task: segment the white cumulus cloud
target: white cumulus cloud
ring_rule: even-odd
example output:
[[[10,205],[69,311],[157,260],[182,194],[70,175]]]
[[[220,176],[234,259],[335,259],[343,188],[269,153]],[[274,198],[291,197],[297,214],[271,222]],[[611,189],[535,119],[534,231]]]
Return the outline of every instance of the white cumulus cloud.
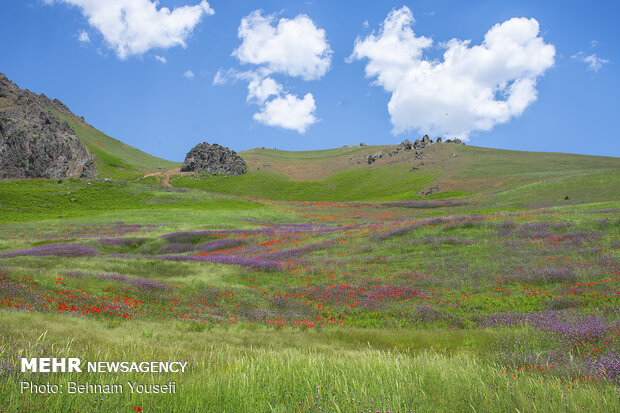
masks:
[[[490,28],[480,45],[471,45],[471,41],[454,39],[438,45],[445,49],[442,60],[425,59],[424,50],[434,45],[432,39],[414,34],[412,27],[415,20],[409,8],[403,7],[389,13],[379,31],[355,42],[354,50],[349,59],[369,59],[365,69],[367,77],[375,78],[375,84],[382,86],[391,96],[388,107],[395,133],[413,130],[439,135],[467,139],[469,134],[477,130],[489,131],[497,124],[506,122],[522,113],[537,97],[536,80],[554,64],[555,49],[553,45],[546,44],[539,35],[539,24],[535,19],[513,18]]]
[[[269,98],[272,96],[279,96],[284,88],[280,84],[270,77],[262,78],[256,76],[249,82],[248,89],[248,101],[255,101],[262,104]]]
[[[581,51],[576,54],[571,56],[571,58],[579,60],[587,64],[588,70],[592,71],[597,72],[601,69],[603,64],[609,63],[608,59],[599,58],[595,53],[587,56]]]
[[[292,19],[282,18],[277,21],[274,16],[263,16],[262,10],[257,10],[242,19],[238,31],[238,36],[242,41],[240,46],[231,53],[242,63],[254,65],[253,69],[241,72],[234,69],[220,70],[214,76],[213,85],[220,85],[241,80],[248,82],[248,92],[247,101],[259,105],[259,111],[252,116],[256,121],[266,125],[296,131],[301,134],[305,133],[309,126],[317,122],[315,101],[312,93],[306,93],[303,99],[287,91],[273,76],[278,75],[297,77],[307,80],[316,80],[325,75],[330,68],[332,51],[327,41],[325,30],[318,28],[307,15],[299,15]]]
[[[253,118],[258,121],[269,126],[281,127],[287,129],[295,130],[301,134],[305,133],[308,127],[318,121],[314,114],[316,108],[314,99],[312,93],[307,93],[302,100],[290,94],[283,96],[279,96],[265,103],[262,107],[260,112],[254,114]]]
[[[309,92],[302,99],[284,90],[283,86],[271,77],[255,71],[248,71],[240,72],[233,69],[218,70],[213,79],[212,85],[222,85],[239,81],[248,81],[248,92],[247,101],[257,104],[260,108],[259,112],[255,113],[253,119],[268,126],[278,127],[296,131],[303,134],[307,131],[308,127],[318,121],[315,115],[316,107],[313,95]]]
[[[326,34],[324,30],[316,27],[313,21],[307,15],[299,15],[292,19],[282,18],[276,23],[274,16],[263,16],[259,9],[242,19],[237,33],[243,43],[232,53],[243,63],[261,65],[263,70],[269,73],[278,72],[292,76],[298,76],[306,80],[319,79],[330,69],[332,51],[326,39]]]
[[[187,70],[187,71],[183,73],[183,76],[190,80],[194,78],[194,72],[191,70]]]
[[[159,7],[158,0],[43,0],[49,4],[60,2],[78,7],[82,13],[87,19],[89,24],[100,32],[110,48],[112,48],[120,59],[124,59],[132,55],[140,55],[154,48],[160,48],[165,49],[176,46],[186,47],[186,40],[203,17],[215,13],[206,0],[202,0],[198,5],[177,7],[172,10],[166,7]]]
[[[167,63],[167,59],[165,57],[157,55],[154,56],[156,60],[163,64],[166,64]]]

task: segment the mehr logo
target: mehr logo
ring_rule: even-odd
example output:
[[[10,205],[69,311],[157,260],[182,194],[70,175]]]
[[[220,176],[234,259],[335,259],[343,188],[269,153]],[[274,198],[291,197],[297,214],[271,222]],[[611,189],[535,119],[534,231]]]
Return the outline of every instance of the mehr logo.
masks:
[[[25,358],[21,358],[21,372],[25,373],[26,371],[44,373],[48,373],[52,372],[55,373],[59,372],[63,373],[68,372],[82,372],[80,366],[81,362],[79,358],[33,358],[29,359]]]

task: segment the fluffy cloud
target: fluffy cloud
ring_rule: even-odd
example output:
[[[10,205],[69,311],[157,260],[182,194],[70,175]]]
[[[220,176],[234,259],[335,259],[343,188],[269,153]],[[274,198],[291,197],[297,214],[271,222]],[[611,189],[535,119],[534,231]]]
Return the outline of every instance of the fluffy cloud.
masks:
[[[273,16],[263,16],[261,11],[257,10],[242,19],[237,33],[243,43],[231,53],[243,64],[256,65],[254,69],[242,72],[232,69],[218,71],[212,80],[215,86],[242,80],[248,82],[248,94],[247,101],[257,104],[260,109],[253,117],[256,121],[267,125],[296,131],[301,134],[305,133],[309,126],[317,122],[315,101],[312,93],[307,93],[302,99],[285,90],[281,84],[272,77],[277,74],[298,77],[308,81],[321,78],[330,68],[332,51],[326,39],[326,34],[324,30],[316,27],[313,21],[306,15],[299,15],[292,19],[282,18],[277,22]]]
[[[315,115],[316,107],[313,95],[309,92],[302,99],[284,90],[283,86],[272,78],[255,71],[240,72],[232,69],[218,71],[213,78],[213,85],[222,85],[239,81],[248,81],[248,94],[247,101],[257,104],[261,110],[253,116],[255,120],[268,126],[279,127],[285,129],[294,130],[301,134],[305,133],[309,126],[318,121]]]
[[[183,73],[183,76],[190,80],[194,78],[194,72],[190,70],[187,70],[187,71]]]
[[[287,129],[295,130],[301,134],[305,133],[308,127],[317,121],[314,113],[316,108],[314,99],[311,93],[307,93],[302,100],[288,93],[283,97],[279,96],[265,103],[262,107],[260,112],[254,114],[253,118],[258,121],[269,126],[275,126]]]
[[[167,63],[167,59],[165,57],[157,55],[154,56],[156,60],[163,64],[166,64]]]
[[[248,101],[254,101],[258,103],[263,104],[266,100],[272,96],[279,96],[284,88],[280,84],[270,77],[262,78],[256,76],[249,82],[248,89]]]
[[[592,71],[597,72],[601,69],[603,64],[609,63],[610,60],[597,57],[595,53],[587,56],[581,51],[576,54],[571,56],[571,58],[579,60],[587,64],[588,66],[588,70]]]
[[[243,63],[261,65],[263,70],[268,73],[277,72],[292,76],[298,76],[306,80],[319,79],[330,69],[332,51],[326,39],[325,30],[316,27],[311,19],[305,15],[299,15],[292,19],[282,18],[276,23],[273,16],[263,16],[259,9],[242,19],[237,33],[243,43],[232,53]]]
[[[47,3],[62,2],[78,7],[91,25],[102,34],[106,42],[116,53],[121,60],[133,55],[140,55],[154,48],[161,48],[165,49],[176,46],[186,47],[185,42],[203,16],[214,14],[213,10],[205,0],[196,5],[178,7],[171,10],[165,7],[158,8],[158,1],[143,0],[43,0]]]
[[[432,39],[422,36],[416,36],[412,28],[414,22],[413,13],[406,7],[391,12],[384,21],[381,30],[355,42],[354,50],[349,59],[367,59],[366,76],[376,79],[375,83],[392,94],[388,107],[395,133],[413,130],[439,135],[456,136],[466,140],[471,132],[478,130],[486,131],[519,115],[537,98],[536,79],[554,64],[555,47],[545,43],[539,35],[539,25],[535,19],[515,18],[494,26],[486,33],[482,44],[471,46],[471,41],[454,39],[438,45],[445,49],[442,61],[425,59],[422,52],[433,45]]]

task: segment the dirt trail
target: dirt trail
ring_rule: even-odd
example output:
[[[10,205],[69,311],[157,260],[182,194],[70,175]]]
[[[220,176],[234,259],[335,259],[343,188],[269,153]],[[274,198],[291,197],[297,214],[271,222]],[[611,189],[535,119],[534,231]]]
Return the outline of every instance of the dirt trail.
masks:
[[[173,187],[170,183],[170,177],[173,175],[181,175],[190,174],[187,172],[180,172],[180,168],[175,168],[162,172],[153,172],[147,173],[143,176],[144,178],[148,177],[153,176],[159,177],[163,186],[168,187]]]

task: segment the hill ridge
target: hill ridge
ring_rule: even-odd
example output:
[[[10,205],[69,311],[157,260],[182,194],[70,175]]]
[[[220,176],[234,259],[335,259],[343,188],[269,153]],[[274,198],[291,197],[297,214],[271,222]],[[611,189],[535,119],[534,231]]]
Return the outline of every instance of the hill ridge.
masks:
[[[24,97],[30,102],[37,105],[42,109],[55,117],[60,123],[65,123],[94,156],[94,160],[99,177],[106,178],[113,178],[129,180],[144,176],[147,172],[160,171],[176,168],[181,163],[170,161],[156,157],[129,145],[102,132],[86,122],[83,116],[76,116],[61,100],[50,98],[43,93],[37,94],[27,89],[22,89],[0,72],[0,80],[6,84],[10,93]],[[11,99],[0,97],[0,110],[12,107]]]

